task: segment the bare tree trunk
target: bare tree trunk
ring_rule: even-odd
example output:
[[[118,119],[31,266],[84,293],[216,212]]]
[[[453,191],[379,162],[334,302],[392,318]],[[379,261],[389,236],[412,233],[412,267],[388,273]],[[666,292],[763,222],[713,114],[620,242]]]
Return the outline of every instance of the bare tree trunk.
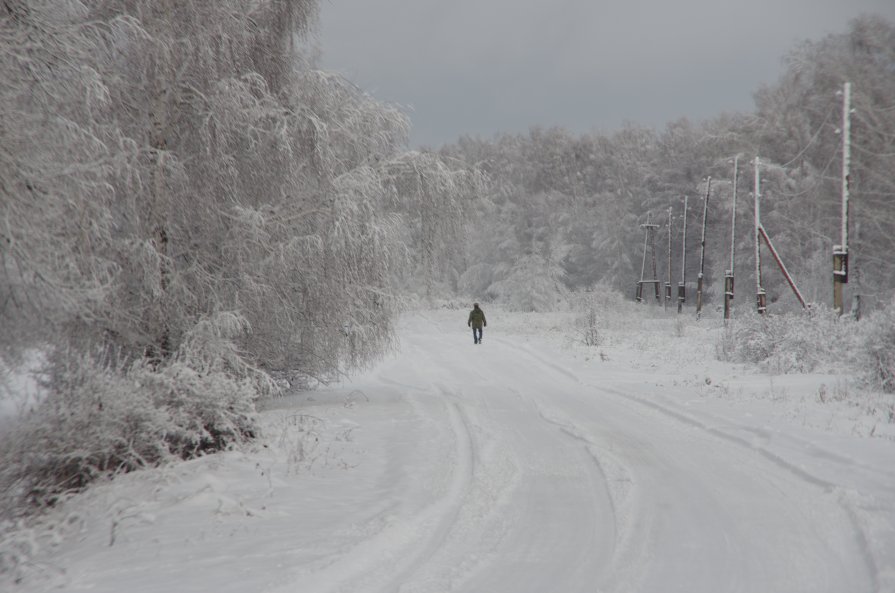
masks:
[[[170,201],[166,188],[165,162],[168,144],[168,119],[167,106],[170,89],[164,72],[165,64],[161,56],[156,56],[156,82],[150,117],[149,143],[153,156],[149,226],[151,230],[151,242],[156,252],[158,264],[159,297],[151,306],[149,335],[151,340],[148,353],[150,358],[165,359],[169,357],[172,349],[170,323],[167,310],[167,301],[171,278],[170,239],[168,224]]]

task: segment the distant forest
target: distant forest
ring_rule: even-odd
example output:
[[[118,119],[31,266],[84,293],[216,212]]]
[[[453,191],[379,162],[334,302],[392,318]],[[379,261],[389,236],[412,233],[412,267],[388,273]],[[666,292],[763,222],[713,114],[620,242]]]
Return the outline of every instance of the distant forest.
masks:
[[[472,203],[467,217],[468,259],[458,265],[457,290],[510,302],[525,310],[549,307],[558,291],[584,289],[602,283],[633,297],[636,280],[640,279],[644,239],[643,222],[657,223],[658,279],[667,280],[668,207],[672,207],[672,286],[680,281],[683,196],[689,196],[686,276],[691,296],[697,278],[706,177],[711,177],[705,268],[709,304],[719,305],[729,261],[734,157],[739,156],[736,247],[736,307],[755,307],[753,187],[753,158],[761,157],[762,223],[807,301],[832,305],[832,251],[840,236],[842,87],[845,81],[852,82],[850,273],[846,303],[857,293],[867,307],[886,305],[892,297],[895,280],[895,34],[892,23],[868,15],[852,22],[846,32],[799,44],[785,58],[785,71],[778,81],[756,89],[753,113],[728,113],[700,123],[680,118],[659,131],[632,123],[615,132],[573,135],[561,128],[534,128],[526,135],[501,135],[488,139],[465,137],[439,151],[441,156],[481,170],[489,181],[488,193]],[[763,283],[768,293],[769,310],[784,310],[799,306],[767,252],[763,252]]]

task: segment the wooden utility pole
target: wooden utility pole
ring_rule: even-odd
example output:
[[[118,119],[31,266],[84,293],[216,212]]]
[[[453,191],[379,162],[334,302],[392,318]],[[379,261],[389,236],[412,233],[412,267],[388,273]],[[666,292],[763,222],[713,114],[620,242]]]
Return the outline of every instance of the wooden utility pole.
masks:
[[[665,297],[664,304],[666,312],[672,297],[672,224],[673,220],[672,211],[672,207],[668,207],[668,219],[667,228],[668,232],[667,245],[667,280],[665,284]]]
[[[681,313],[686,299],[686,286],[685,282],[686,266],[686,256],[687,222],[688,196],[684,196],[683,216],[682,251],[681,280],[678,286],[678,313]]]
[[[711,179],[710,175],[707,179],[706,193],[704,199],[704,208],[702,224],[701,250],[700,259],[700,266],[697,281],[697,299],[696,310],[697,320],[700,316],[703,303],[704,273],[706,236],[707,218],[707,212],[708,204],[711,188]]]
[[[797,287],[795,282],[772,243],[761,223],[760,212],[760,187],[759,158],[755,157],[755,242],[757,309],[760,314],[764,314],[766,310],[766,294],[761,282],[761,274],[760,245],[763,239],[785,279],[802,307],[806,309],[806,302]]]
[[[760,160],[757,155],[754,160],[754,215],[755,221],[754,232],[755,254],[756,301],[758,314],[764,314],[766,311],[766,294],[762,285],[760,243],[761,239],[760,196]]]
[[[730,265],[725,274],[724,316],[724,320],[729,320],[731,316],[731,302],[734,298],[734,276],[735,254],[735,240],[736,218],[737,194],[738,170],[738,154],[734,159],[733,188],[732,213],[730,255]]]
[[[842,201],[841,228],[841,237],[840,244],[833,247],[833,306],[840,316],[844,312],[843,293],[843,285],[848,282],[848,245],[850,152],[850,104],[851,86],[850,82],[844,82],[843,92],[842,125],[841,131],[842,139],[842,167],[841,190]]]
[[[798,289],[793,278],[785,266],[781,258],[772,243],[764,228],[759,226],[759,233],[764,240],[774,260],[777,264],[790,287],[799,302],[803,308],[806,308],[806,302]]]

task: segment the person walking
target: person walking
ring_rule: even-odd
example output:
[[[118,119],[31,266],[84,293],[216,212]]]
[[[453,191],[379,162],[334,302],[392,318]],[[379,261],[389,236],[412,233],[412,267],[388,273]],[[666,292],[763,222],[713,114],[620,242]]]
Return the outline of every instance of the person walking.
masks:
[[[482,309],[480,308],[478,303],[474,303],[473,308],[468,317],[468,326],[472,328],[474,341],[474,344],[481,344],[482,336],[483,327],[487,326],[485,315]]]

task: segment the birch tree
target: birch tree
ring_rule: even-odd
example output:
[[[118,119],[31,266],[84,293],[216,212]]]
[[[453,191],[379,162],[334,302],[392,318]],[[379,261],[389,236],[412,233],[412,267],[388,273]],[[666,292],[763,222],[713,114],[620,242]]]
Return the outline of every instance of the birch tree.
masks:
[[[0,90],[0,248],[0,316],[5,357],[31,345],[46,352],[48,364],[42,375],[47,393],[38,411],[0,442],[0,484],[10,496],[42,504],[106,471],[134,468],[225,446],[255,434],[254,399],[277,388],[274,378],[312,377],[323,382],[375,360],[394,344],[393,322],[400,303],[394,292],[396,270],[403,269],[405,215],[415,213],[445,241],[456,222],[465,173],[446,168],[436,158],[402,155],[409,122],[401,111],[376,101],[340,77],[314,70],[299,37],[310,27],[317,4],[309,0],[100,0],[68,2],[6,2],[0,10],[0,74],[6,84]]]
[[[84,11],[78,2],[6,2],[0,14],[0,141],[0,319],[3,327],[0,338],[8,353],[50,335],[50,329],[75,318],[91,324],[98,319],[103,301],[110,293],[116,270],[102,252],[111,239],[111,220],[107,209],[113,195],[106,178],[119,163],[95,128],[95,114],[108,99],[104,86],[88,61],[92,47],[88,37],[102,34],[96,26],[83,24]]]
[[[407,152],[383,164],[384,175],[395,196],[395,208],[407,221],[407,243],[411,248],[413,269],[410,279],[423,285],[423,295],[430,300],[436,295],[436,288],[441,289],[439,293],[456,291],[465,252],[466,239],[463,222],[464,217],[476,216],[471,203],[481,197],[484,179],[474,168],[452,167],[435,154],[424,152]],[[449,283],[437,285],[438,280],[447,277]]]

